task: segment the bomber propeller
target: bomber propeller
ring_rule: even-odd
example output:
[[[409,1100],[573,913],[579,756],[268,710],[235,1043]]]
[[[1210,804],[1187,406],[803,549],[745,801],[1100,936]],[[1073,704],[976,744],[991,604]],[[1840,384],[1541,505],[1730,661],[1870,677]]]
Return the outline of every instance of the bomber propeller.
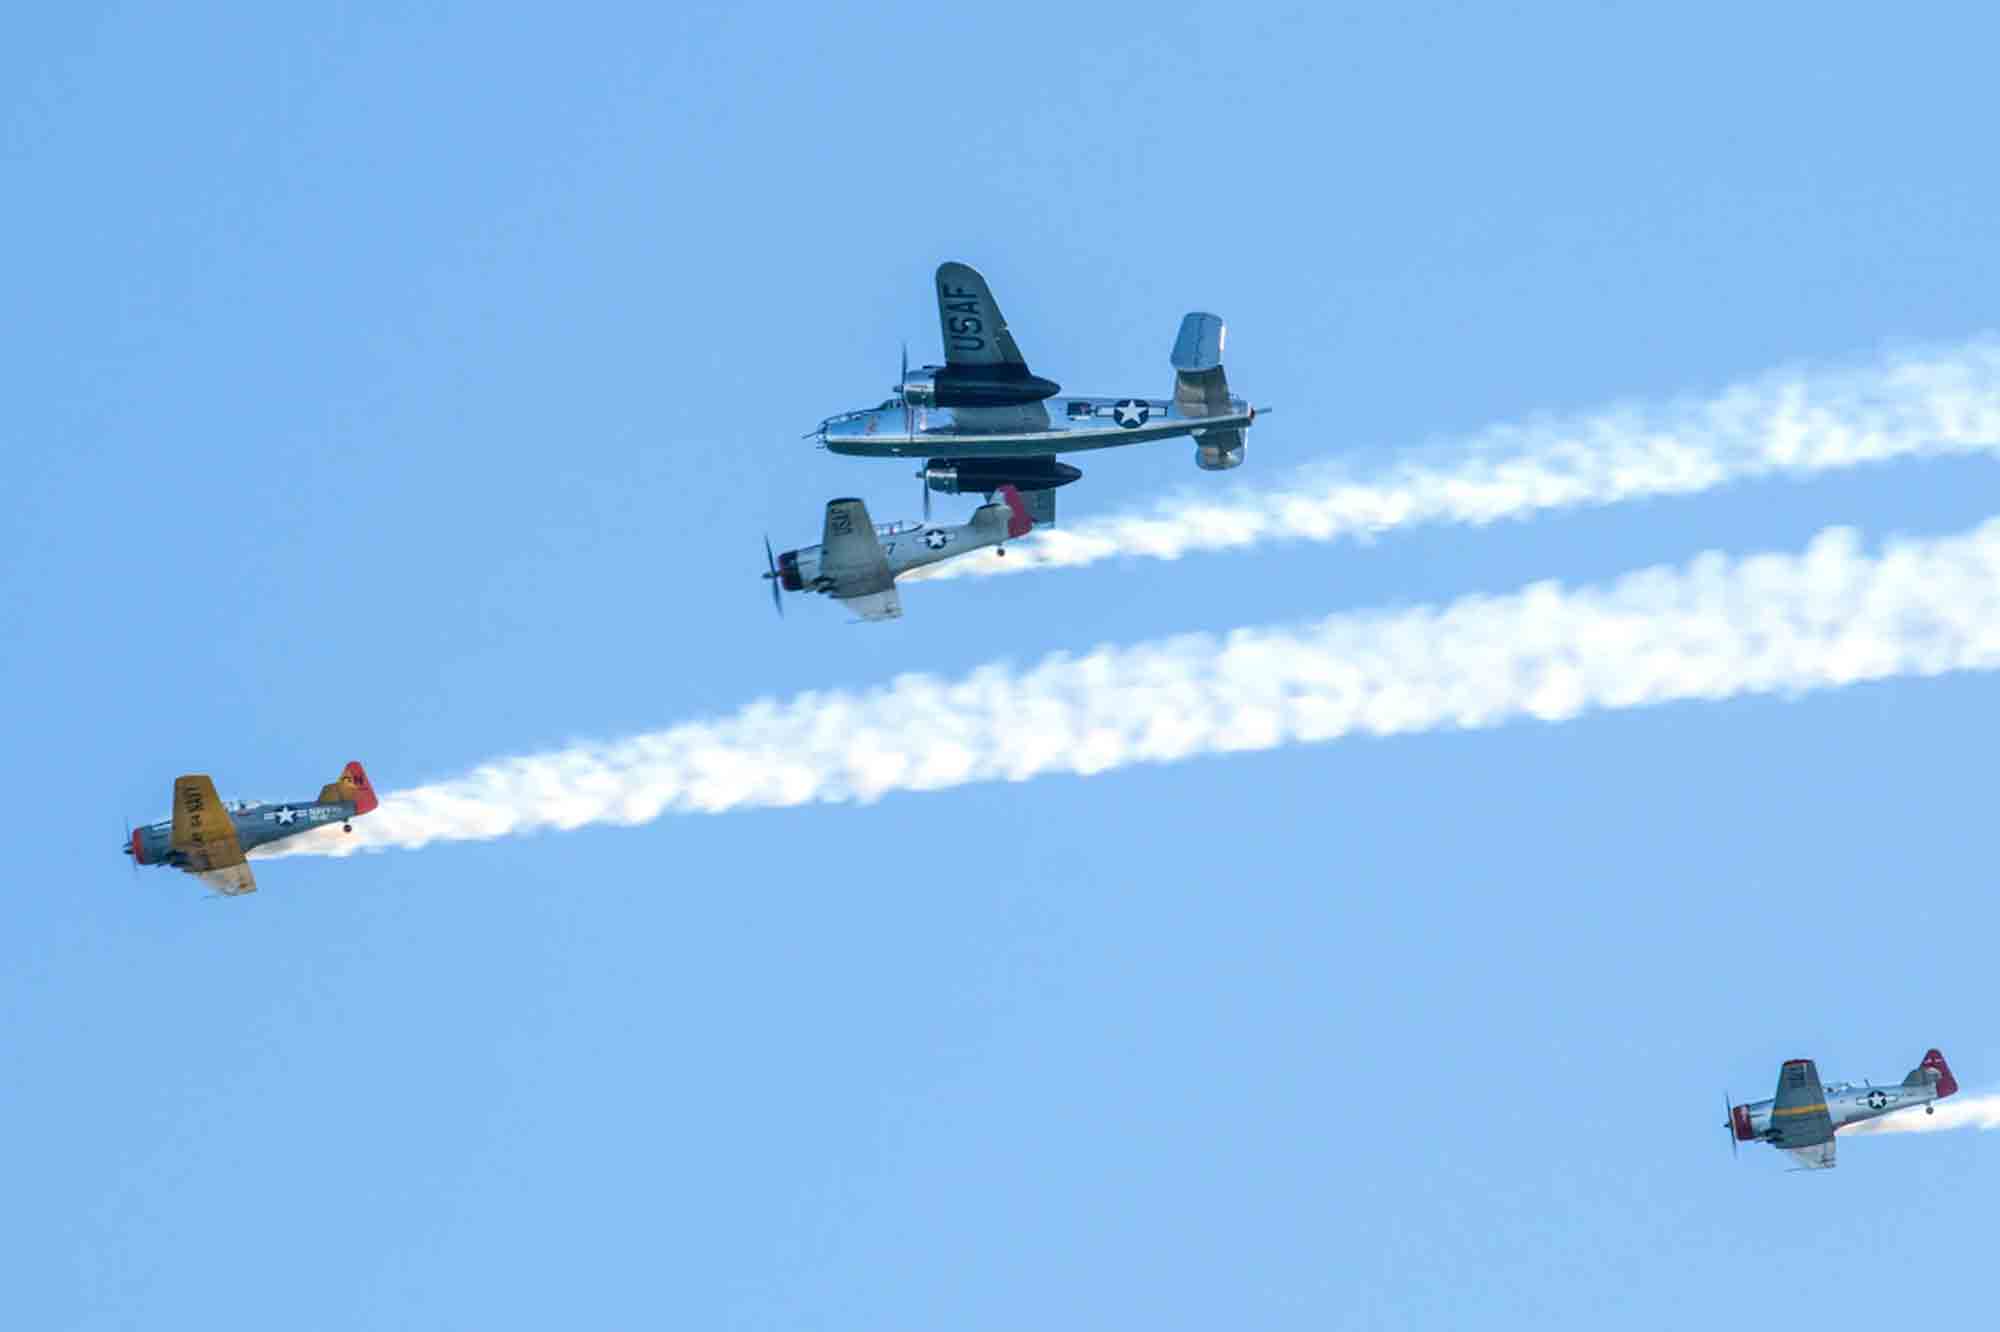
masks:
[[[914,438],[914,417],[908,394],[908,350],[907,339],[901,343],[901,361],[896,394],[902,405],[904,437]],[[932,515],[931,489],[925,471],[921,468],[917,474],[921,482],[922,495],[921,499],[924,522],[929,523]]]

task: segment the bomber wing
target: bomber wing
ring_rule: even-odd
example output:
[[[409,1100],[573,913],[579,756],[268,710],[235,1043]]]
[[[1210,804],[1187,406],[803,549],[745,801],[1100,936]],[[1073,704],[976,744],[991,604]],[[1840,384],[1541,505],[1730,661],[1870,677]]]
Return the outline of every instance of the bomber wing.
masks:
[[[217,794],[210,777],[196,773],[175,779],[170,848],[186,857],[188,870],[226,896],[255,891],[255,879],[250,871],[232,817]]]
[[[1056,491],[1051,488],[1031,491],[1024,494],[1017,493],[1017,497],[1021,502],[1027,517],[1033,527],[1052,527],[1056,521]]]
[[[1813,1060],[1790,1060],[1781,1067],[1771,1120],[1771,1140],[1774,1145],[1789,1152],[1806,1168],[1827,1168],[1834,1164],[1834,1129],[1827,1106],[1824,1088]]]
[[[936,283],[944,353],[949,366],[1016,367],[1025,376],[1026,363],[983,276],[968,265],[949,260],[936,270]]]

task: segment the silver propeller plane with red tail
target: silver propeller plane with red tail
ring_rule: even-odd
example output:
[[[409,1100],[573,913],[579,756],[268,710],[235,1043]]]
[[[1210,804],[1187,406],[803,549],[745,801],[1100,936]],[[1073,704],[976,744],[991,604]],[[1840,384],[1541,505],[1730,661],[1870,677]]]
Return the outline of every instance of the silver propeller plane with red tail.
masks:
[[[1031,373],[984,277],[969,265],[947,261],[936,270],[935,281],[945,362],[911,371],[906,358],[891,397],[877,406],[831,416],[806,435],[833,453],[852,456],[922,458],[924,514],[929,514],[931,492],[992,494],[1005,482],[1024,494],[1035,523],[1049,525],[1055,521],[1054,490],[1081,478],[1081,470],[1057,461],[1057,454],[1191,436],[1197,467],[1212,471],[1233,469],[1245,461],[1245,436],[1259,410],[1230,392],[1222,364],[1226,326],[1217,314],[1193,311],[1184,317],[1169,358],[1176,377],[1170,395],[1085,396],[1065,393],[1059,384]]]
[[[781,591],[814,591],[841,601],[862,620],[894,619],[903,614],[895,580],[907,572],[993,546],[1003,556],[1005,541],[1024,536],[1035,526],[1027,504],[1012,483],[998,485],[999,500],[982,505],[963,525],[933,525],[926,521],[873,525],[864,503],[858,498],[838,498],[827,503],[821,544],[773,555],[767,538],[765,545],[773,602],[782,616]]]
[[[1733,1153],[1738,1142],[1765,1142],[1791,1154],[1801,1169],[1823,1169],[1835,1166],[1835,1135],[1843,1128],[1891,1114],[1922,1107],[1926,1114],[1934,1113],[1933,1103],[1957,1093],[1958,1084],[1941,1052],[1932,1048],[1898,1085],[1878,1086],[1868,1082],[1823,1084],[1812,1059],[1789,1060],[1781,1066],[1774,1099],[1730,1106],[1727,1125]]]
[[[168,866],[194,875],[223,896],[237,896],[256,891],[256,881],[246,861],[250,852],[310,830],[338,824],[351,833],[351,820],[374,811],[379,801],[360,762],[348,762],[336,780],[324,786],[315,800],[277,803],[220,799],[209,775],[189,774],[175,779],[171,818],[132,830],[124,849],[134,865]]]

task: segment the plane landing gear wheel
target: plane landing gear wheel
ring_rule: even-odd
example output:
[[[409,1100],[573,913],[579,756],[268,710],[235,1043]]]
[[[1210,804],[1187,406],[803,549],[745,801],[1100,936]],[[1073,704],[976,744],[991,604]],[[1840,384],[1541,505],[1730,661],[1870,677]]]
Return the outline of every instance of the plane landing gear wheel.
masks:
[[[996,547],[996,557],[1004,558],[1006,552],[1004,547]]]
[[[343,823],[343,831],[346,833],[352,833],[352,827],[351,823]]]
[[[1926,1105],[1925,1112],[1928,1115],[1934,1115],[1935,1111],[1933,1106]]]

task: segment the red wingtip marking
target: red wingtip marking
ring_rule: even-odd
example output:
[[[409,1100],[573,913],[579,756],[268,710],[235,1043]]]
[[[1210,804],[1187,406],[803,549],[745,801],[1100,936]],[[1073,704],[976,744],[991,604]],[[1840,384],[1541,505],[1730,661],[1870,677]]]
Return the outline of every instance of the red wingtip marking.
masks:
[[[343,770],[343,775],[355,788],[356,816],[371,812],[378,807],[378,800],[361,764],[355,761],[350,761]]]
[[[1003,484],[1000,488],[1000,492],[1010,511],[1007,533],[1010,538],[1019,538],[1031,531],[1034,525],[1033,520],[1017,488],[1010,484]]]
[[[1935,1069],[1940,1074],[1937,1086],[1939,1099],[1955,1094],[1958,1089],[1958,1084],[1941,1052],[1934,1048],[1927,1052],[1921,1066]]]
[[[145,864],[144,845],[144,829],[135,829],[132,834],[131,848],[134,864]]]

